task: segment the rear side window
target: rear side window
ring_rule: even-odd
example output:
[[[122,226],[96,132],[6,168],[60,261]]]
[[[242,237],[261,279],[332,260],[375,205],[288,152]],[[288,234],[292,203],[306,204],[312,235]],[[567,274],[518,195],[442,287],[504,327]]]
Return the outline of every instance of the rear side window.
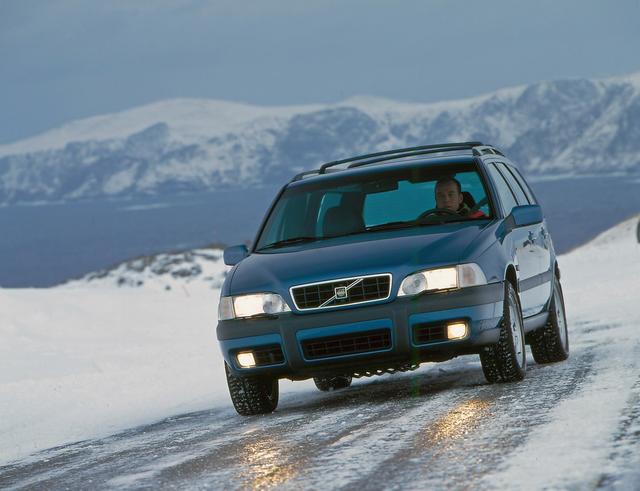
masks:
[[[531,189],[517,169],[509,166],[508,169],[521,186],[527,196],[530,203],[533,204],[537,204],[536,199]]]
[[[496,187],[505,215],[510,214],[512,209],[517,205],[516,198],[503,177],[494,164],[489,164],[487,167]]]
[[[519,205],[526,205],[530,204],[528,199],[519,183],[516,180],[505,164],[501,163],[496,164],[500,170],[503,176],[507,181],[511,189],[514,193],[517,201]]]

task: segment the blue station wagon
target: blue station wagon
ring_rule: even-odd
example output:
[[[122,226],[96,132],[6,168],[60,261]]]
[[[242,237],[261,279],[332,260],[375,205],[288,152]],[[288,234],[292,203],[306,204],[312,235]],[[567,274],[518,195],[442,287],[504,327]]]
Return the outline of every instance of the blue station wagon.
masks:
[[[496,148],[476,141],[422,146],[375,153],[332,162],[294,177],[279,193],[267,213],[252,246],[237,245],[224,250],[224,263],[231,266],[221,291],[217,336],[222,350],[230,396],[239,415],[271,413],[278,404],[279,378],[298,380],[313,378],[318,389],[325,391],[349,387],[353,378],[412,370],[424,362],[444,361],[460,355],[478,354],[488,383],[523,380],[526,370],[525,343],[529,345],[537,364],[565,360],[570,350],[558,264],[540,205],[516,166]]]

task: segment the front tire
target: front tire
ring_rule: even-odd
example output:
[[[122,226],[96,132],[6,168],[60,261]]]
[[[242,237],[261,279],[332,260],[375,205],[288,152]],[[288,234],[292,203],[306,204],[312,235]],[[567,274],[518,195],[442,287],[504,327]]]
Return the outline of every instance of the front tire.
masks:
[[[511,283],[505,281],[505,294],[502,320],[500,326],[499,340],[497,344],[485,347],[480,353],[481,364],[485,377],[489,383],[518,381],[524,379],[526,372],[526,357],[524,331],[524,326],[519,299],[515,289]]]
[[[560,281],[554,277],[554,287],[552,299],[550,303],[548,320],[545,326],[531,333],[530,344],[534,360],[539,364],[543,364],[562,361],[567,359],[569,355],[569,341],[564,302]]]
[[[228,387],[231,399],[236,410],[240,415],[246,416],[271,413],[275,410],[278,404],[279,394],[279,384],[277,378],[261,376],[252,376],[240,377],[236,376],[231,373],[227,364],[225,362],[225,370]]]
[[[316,386],[320,391],[330,391],[350,387],[352,380],[352,376],[343,376],[325,377],[314,377],[313,379]]]

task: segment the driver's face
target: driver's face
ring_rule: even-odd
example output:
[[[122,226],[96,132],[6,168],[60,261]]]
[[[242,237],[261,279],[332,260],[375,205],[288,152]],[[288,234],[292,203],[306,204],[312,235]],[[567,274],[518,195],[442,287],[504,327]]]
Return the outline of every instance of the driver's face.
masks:
[[[437,186],[435,192],[436,204],[438,208],[444,208],[453,211],[457,211],[463,199],[462,194],[458,192],[457,185],[453,182],[447,182]]]

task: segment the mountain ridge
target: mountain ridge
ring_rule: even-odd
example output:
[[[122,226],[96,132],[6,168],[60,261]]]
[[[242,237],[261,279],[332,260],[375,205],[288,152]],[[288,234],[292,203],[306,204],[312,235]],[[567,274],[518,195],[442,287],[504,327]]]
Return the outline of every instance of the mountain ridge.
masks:
[[[339,103],[268,107],[208,99],[170,99],[111,114],[77,120],[31,138],[0,146],[0,204],[43,202],[142,196],[258,186],[283,182],[297,172],[313,168],[323,162],[355,154],[435,142],[479,140],[497,145],[530,175],[640,173],[640,72],[610,79],[578,79],[541,82],[507,88],[466,99],[428,103],[414,103],[368,96],[355,96]]]

